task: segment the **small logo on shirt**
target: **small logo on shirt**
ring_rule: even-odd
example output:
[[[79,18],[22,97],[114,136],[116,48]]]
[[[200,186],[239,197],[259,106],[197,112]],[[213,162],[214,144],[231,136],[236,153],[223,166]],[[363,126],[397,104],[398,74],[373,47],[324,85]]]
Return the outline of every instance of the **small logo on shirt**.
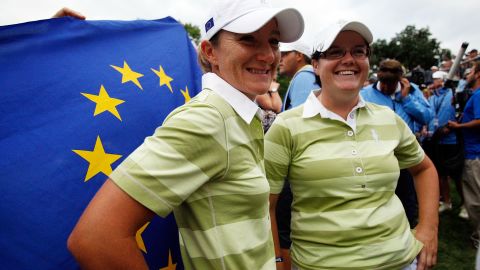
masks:
[[[379,139],[377,132],[373,129],[371,129],[371,133],[372,137],[375,141],[376,142],[378,143],[378,139]]]

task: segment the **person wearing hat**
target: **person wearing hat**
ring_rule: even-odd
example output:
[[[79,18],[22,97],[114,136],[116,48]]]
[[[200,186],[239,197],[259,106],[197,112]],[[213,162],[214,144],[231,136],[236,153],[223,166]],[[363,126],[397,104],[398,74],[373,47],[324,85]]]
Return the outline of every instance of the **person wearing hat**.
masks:
[[[420,132],[424,126],[428,125],[432,118],[432,113],[430,105],[417,85],[409,82],[406,78],[403,77],[404,72],[403,67],[399,61],[391,59],[383,60],[379,65],[378,78],[378,82],[362,89],[360,93],[364,100],[370,102],[389,107],[392,110],[403,119],[414,134]],[[408,170],[401,170],[398,184],[396,189],[396,193],[404,206],[411,227],[414,228],[417,222],[418,210],[418,204],[413,179]]]
[[[467,87],[473,90],[472,95],[465,106],[462,117],[460,122],[452,121],[448,122],[450,128],[462,131],[464,142],[464,148],[465,156],[463,172],[462,176],[463,184],[464,203],[474,230],[471,238],[475,247],[479,249],[480,237],[480,60],[475,60],[471,69],[466,78],[467,82]]]
[[[285,178],[289,179],[293,195],[291,231],[292,244],[291,249],[292,269],[312,270],[321,269],[414,269],[416,262],[419,270],[427,269],[436,263],[438,220],[438,180],[433,164],[423,151],[407,124],[391,110],[383,106],[365,102],[359,94],[363,84],[368,75],[370,48],[373,37],[368,27],[357,21],[340,21],[322,31],[317,40],[312,57],[312,64],[322,88],[311,93],[303,105],[280,114],[265,137],[265,166],[271,190],[271,214],[273,223],[275,218],[274,207]],[[411,231],[402,205],[394,192],[400,168],[409,168],[416,181],[420,205],[420,220],[415,233]]]
[[[437,71],[431,75],[433,79],[432,90],[432,94],[429,98],[429,102],[433,110],[434,116],[428,126],[428,130],[432,137],[434,148],[430,156],[436,167],[440,180],[440,192],[442,199],[440,202],[439,212],[441,212],[452,209],[452,203],[450,195],[450,189],[448,181],[448,177],[454,178],[457,189],[461,199],[461,206],[463,203],[463,197],[461,185],[461,175],[463,164],[463,157],[459,151],[456,133],[452,131],[448,128],[448,121],[456,121],[455,108],[452,103],[453,99],[453,93],[451,89],[443,86],[448,74],[443,71]],[[454,162],[457,156],[460,157],[461,162]]]
[[[469,60],[475,60],[477,58],[478,54],[478,50],[476,49],[471,49],[467,56],[468,61]]]
[[[320,87],[315,81],[315,76],[311,64],[311,60],[310,58],[312,51],[311,47],[306,44],[303,40],[299,40],[292,43],[280,43],[281,58],[279,68],[279,74],[284,75],[291,79],[283,103],[283,111],[296,107],[303,104],[311,91]]]
[[[304,27],[303,17],[297,10],[289,8],[281,9],[271,7],[266,0],[231,0],[214,2],[212,12],[203,25],[203,39],[199,46],[201,65],[205,72],[202,78],[202,91],[188,103],[176,109],[167,117],[162,126],[116,168],[95,196],[83,214],[69,238],[68,247],[82,268],[103,269],[148,269],[135,240],[136,232],[156,214],[164,217],[173,211],[179,230],[182,258],[185,269],[276,269],[276,264],[268,208],[269,186],[265,176],[263,161],[263,132],[258,113],[259,109],[254,102],[255,96],[267,93],[280,57],[279,42],[293,42],[302,35]]]

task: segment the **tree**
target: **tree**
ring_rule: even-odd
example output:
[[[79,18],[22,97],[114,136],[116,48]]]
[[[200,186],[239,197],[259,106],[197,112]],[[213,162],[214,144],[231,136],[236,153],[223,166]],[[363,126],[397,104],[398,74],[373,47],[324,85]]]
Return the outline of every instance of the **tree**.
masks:
[[[386,40],[384,39],[380,39],[376,41],[371,45],[371,47],[372,53],[370,58],[371,68],[375,70],[379,63],[390,55],[392,55],[391,50]]]
[[[429,28],[416,29],[415,25],[408,25],[404,30],[399,33],[387,43],[387,41],[382,39],[375,41],[372,45],[372,55],[371,59],[372,65],[377,65],[382,60],[388,58],[395,59],[401,62],[406,68],[410,70],[419,65],[425,68],[438,64],[438,55],[449,52],[448,50],[440,49],[440,43],[434,38],[432,38]]]
[[[184,26],[185,29],[194,42],[198,45],[200,41],[201,36],[199,27],[190,23],[185,23]]]

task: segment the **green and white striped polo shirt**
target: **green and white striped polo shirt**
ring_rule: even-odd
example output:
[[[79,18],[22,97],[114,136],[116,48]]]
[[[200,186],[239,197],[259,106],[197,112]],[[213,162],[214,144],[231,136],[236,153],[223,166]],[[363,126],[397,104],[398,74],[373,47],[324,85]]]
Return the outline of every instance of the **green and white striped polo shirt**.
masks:
[[[179,228],[181,252],[185,269],[275,269],[274,254],[268,207],[269,186],[265,176],[263,161],[263,132],[261,121],[254,115],[258,107],[254,104],[254,109],[240,114],[235,111],[243,108],[242,103],[253,102],[215,75],[210,73],[203,77],[204,90],[188,103],[173,111],[151,137],[147,137],[144,143],[129,156],[110,176],[117,185],[142,204],[161,216],[166,216],[173,210]],[[239,94],[247,100],[230,100]],[[217,91],[204,89],[210,86]]]
[[[272,193],[277,194],[281,191],[285,176],[289,179],[293,195],[291,230],[292,247],[291,252],[293,262],[301,269],[400,269],[410,263],[421,250],[422,245],[411,232],[402,204],[394,193],[400,169],[416,165],[423,160],[424,154],[411,131],[401,118],[388,108],[370,103],[353,111],[356,121],[355,131],[345,122],[323,117],[318,113],[308,117],[303,116],[304,109],[311,110],[312,103],[318,102],[313,92],[304,105],[278,115],[266,136],[265,145],[265,166]]]

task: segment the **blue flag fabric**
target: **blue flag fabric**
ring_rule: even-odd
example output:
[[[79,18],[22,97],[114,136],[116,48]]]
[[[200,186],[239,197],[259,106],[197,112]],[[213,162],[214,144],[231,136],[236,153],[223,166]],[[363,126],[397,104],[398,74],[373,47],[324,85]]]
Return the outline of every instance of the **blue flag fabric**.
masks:
[[[183,26],[171,18],[152,21],[83,21],[70,18],[59,18],[0,27],[0,177],[1,181],[0,228],[0,261],[2,269],[77,269],[78,266],[66,247],[67,238],[88,203],[112,170],[162,124],[163,119],[176,107],[183,104],[200,91],[201,73],[197,64],[195,50]],[[137,232],[137,244],[144,254],[151,269],[183,269],[180,257],[177,232],[173,216],[163,219],[158,217]]]

